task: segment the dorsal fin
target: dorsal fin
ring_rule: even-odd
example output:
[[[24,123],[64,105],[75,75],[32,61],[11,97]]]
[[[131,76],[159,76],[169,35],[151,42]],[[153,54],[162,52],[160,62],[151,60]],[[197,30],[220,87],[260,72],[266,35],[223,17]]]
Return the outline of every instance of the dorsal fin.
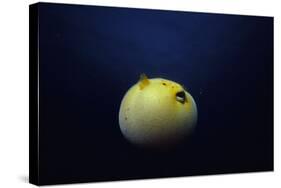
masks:
[[[150,82],[147,76],[143,73],[140,75],[139,85],[141,90],[142,89],[144,88],[148,85],[149,85]]]

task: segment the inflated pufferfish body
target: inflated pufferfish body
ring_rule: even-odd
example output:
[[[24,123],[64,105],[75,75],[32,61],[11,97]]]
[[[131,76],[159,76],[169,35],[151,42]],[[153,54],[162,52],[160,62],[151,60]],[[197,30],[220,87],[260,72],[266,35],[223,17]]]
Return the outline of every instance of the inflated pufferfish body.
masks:
[[[161,148],[169,147],[178,143],[189,135],[196,124],[197,120],[197,108],[194,100],[190,94],[179,84],[169,80],[158,78],[148,79],[145,75],[141,75],[139,82],[132,86],[127,92],[122,100],[119,115],[119,123],[122,134],[132,143],[142,146]]]

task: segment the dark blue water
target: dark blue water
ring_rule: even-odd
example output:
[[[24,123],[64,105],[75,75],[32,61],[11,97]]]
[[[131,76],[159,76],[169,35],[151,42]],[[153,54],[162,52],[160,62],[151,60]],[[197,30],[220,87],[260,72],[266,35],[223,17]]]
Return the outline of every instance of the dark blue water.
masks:
[[[166,11],[100,7],[40,4],[39,8],[40,36],[40,174],[42,184],[74,182],[176,176],[273,170],[273,17],[240,16]],[[118,120],[119,107],[126,90],[138,81],[140,73],[145,73],[149,77],[160,77],[172,80],[183,84],[195,99],[198,109],[198,124],[191,138],[174,150],[167,152],[159,152],[139,149],[129,144],[123,137],[119,129]]]

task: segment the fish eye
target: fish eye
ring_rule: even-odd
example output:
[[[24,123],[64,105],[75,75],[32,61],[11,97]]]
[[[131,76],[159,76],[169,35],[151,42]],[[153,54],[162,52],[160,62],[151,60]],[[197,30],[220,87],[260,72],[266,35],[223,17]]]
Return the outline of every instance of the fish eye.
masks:
[[[184,104],[186,100],[186,96],[184,91],[180,91],[176,93],[176,100],[181,103]]]

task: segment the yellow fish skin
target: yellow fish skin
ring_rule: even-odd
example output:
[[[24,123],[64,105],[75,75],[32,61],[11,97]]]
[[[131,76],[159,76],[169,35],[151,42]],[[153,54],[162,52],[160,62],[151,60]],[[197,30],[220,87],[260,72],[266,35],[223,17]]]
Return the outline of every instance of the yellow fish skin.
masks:
[[[173,81],[161,78],[148,79],[145,75],[141,75],[141,79],[127,91],[122,100],[119,112],[119,125],[122,133],[128,141],[136,145],[152,148],[169,148],[178,144],[190,134],[196,125],[197,121],[197,106],[192,96],[179,84]]]

